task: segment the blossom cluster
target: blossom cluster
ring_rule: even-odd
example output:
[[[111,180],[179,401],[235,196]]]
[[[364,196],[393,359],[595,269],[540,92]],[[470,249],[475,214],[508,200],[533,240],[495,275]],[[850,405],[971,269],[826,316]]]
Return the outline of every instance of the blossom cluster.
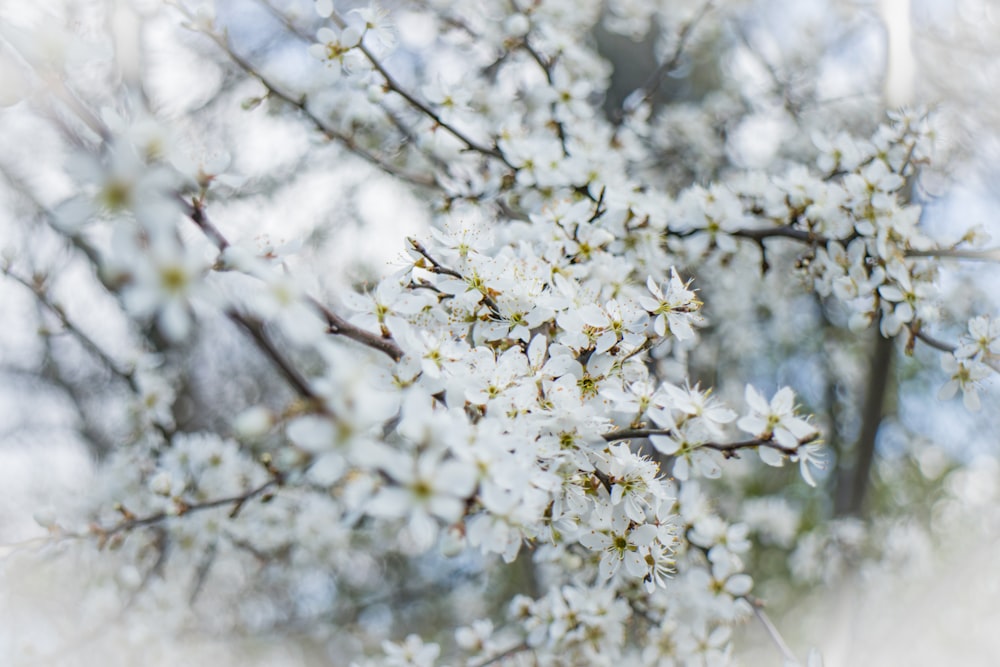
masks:
[[[771,468],[794,462],[807,485],[822,484],[827,461],[817,420],[807,414],[792,387],[750,376],[714,382],[692,363],[707,333],[726,326],[726,298],[779,308],[750,278],[726,295],[701,289],[732,265],[784,272],[792,287],[842,309],[847,326],[942,350],[951,377],[940,396],[963,392],[968,408],[979,406],[977,388],[1000,354],[1000,320],[976,316],[955,347],[928,337],[925,328],[936,323],[937,253],[963,251],[967,238],[949,246],[925,236],[912,192],[918,166],[929,161],[935,141],[931,116],[919,111],[895,113],[865,139],[845,132],[818,133],[792,166],[719,170],[724,120],[754,106],[733,88],[702,105],[712,113],[655,101],[658,79],[633,92],[616,110],[602,111],[613,70],[589,39],[596,26],[638,38],[655,22],[660,79],[679,66],[703,19],[718,29],[722,20],[708,4],[632,2],[514,3],[508,8],[427,3],[433,29],[430,52],[405,76],[386,65],[399,44],[389,13],[374,5],[342,13],[331,0],[316,0],[315,16],[301,26],[283,16],[297,49],[318,66],[308,95],[241,55],[218,18],[174,7],[188,27],[265,92],[243,106],[249,116],[267,99],[349,153],[434,202],[431,228],[406,239],[391,272],[356,289],[335,284],[309,262],[306,239],[246,241],[226,204],[269,183],[247,183],[225,159],[194,159],[165,150],[181,140],[131,96],[121,103],[129,112],[80,115],[87,132],[63,173],[72,191],[52,206],[36,201],[50,233],[85,262],[99,288],[114,298],[131,355],[121,360],[74,325],[45,288],[20,279],[131,397],[128,425],[100,468],[84,519],[45,522],[53,540],[83,539],[151,567],[117,582],[132,600],[148,591],[155,605],[223,605],[247,587],[263,598],[280,590],[284,614],[246,604],[243,615],[203,614],[214,629],[256,630],[329,614],[385,584],[391,562],[445,590],[453,583],[432,573],[466,557],[485,569],[528,560],[537,582],[504,600],[505,615],[464,622],[454,636],[366,637],[350,644],[359,664],[432,665],[442,656],[487,665],[531,651],[537,664],[728,664],[733,656],[732,629],[760,607],[747,566],[754,530],[788,546],[795,534],[788,508],[762,502],[727,514],[712,498],[713,483],[751,451]],[[267,366],[270,381],[241,391],[218,379],[199,387],[199,347],[208,343],[253,346],[233,367]],[[149,583],[165,571],[193,582],[183,595]],[[696,144],[698,162],[662,172],[686,142]],[[192,415],[191,396],[209,396],[219,410]],[[237,563],[232,586],[216,563]]]

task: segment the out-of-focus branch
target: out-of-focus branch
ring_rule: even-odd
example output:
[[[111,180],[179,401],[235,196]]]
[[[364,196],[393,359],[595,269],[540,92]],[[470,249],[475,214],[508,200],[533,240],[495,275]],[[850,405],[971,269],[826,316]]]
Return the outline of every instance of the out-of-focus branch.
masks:
[[[752,608],[756,616],[772,641],[781,653],[784,660],[793,664],[797,664],[798,662],[794,654],[774,624],[764,610],[764,602],[752,596],[746,596],[745,598]]]
[[[975,261],[1000,262],[1000,248],[984,249],[944,249],[918,250],[910,250],[906,252],[906,256],[911,257],[935,257],[942,258],[961,259]]]
[[[438,186],[437,180],[426,176],[407,172],[389,162],[359,145],[353,138],[330,127],[319,118],[309,107],[305,96],[297,96],[284,90],[258,70],[245,58],[235,52],[224,34],[202,27],[198,31],[213,41],[231,60],[247,74],[258,80],[268,91],[269,95],[276,97],[296,108],[311,122],[318,131],[331,140],[336,140],[351,152],[391,175],[417,186],[434,188]],[[174,5],[192,21],[196,21],[195,17],[178,5]]]
[[[318,405],[322,402],[320,397],[312,388],[309,383],[269,338],[264,330],[263,323],[236,311],[230,309],[226,314],[231,320],[240,325],[251,337],[259,349],[268,357],[289,383],[302,397],[310,400]]]
[[[313,297],[307,295],[306,300],[322,315],[327,324],[329,333],[340,335],[382,352],[397,361],[403,357],[403,350],[391,339],[382,337],[352,324]],[[209,240],[221,252],[227,249],[231,244],[221,232],[210,220],[201,201],[196,199],[190,202],[184,201],[185,211],[187,215],[203,232]],[[253,329],[252,323],[241,322],[247,329]],[[245,317],[237,313],[231,313],[231,319],[234,314],[241,318]]]
[[[677,67],[688,43],[697,25],[712,8],[713,0],[706,1],[695,15],[687,23],[683,25],[678,33],[677,42],[671,55],[667,58],[652,72],[639,90],[641,97],[633,102],[629,102],[629,106],[636,108],[651,99],[659,88],[664,77]],[[619,121],[627,115],[629,109],[622,108],[616,114]],[[626,98],[627,102],[632,96]]]
[[[35,280],[28,280],[11,271],[8,267],[1,267],[0,271],[3,275],[20,284],[32,292],[38,302],[49,312],[56,316],[65,331],[75,338],[79,343],[102,363],[114,376],[127,383],[134,392],[139,391],[134,375],[131,370],[119,367],[118,363],[91,338],[71,321],[63,308],[50,299],[43,281]]]
[[[876,333],[870,366],[865,402],[862,408],[862,423],[860,435],[855,448],[853,465],[848,469],[843,469],[839,478],[835,501],[835,514],[839,516],[861,515],[866,498],[874,456],[878,431],[883,419],[883,410],[894,353],[894,339],[886,338]]]
[[[472,663],[471,667],[486,667],[500,661],[524,651],[530,650],[532,648],[525,643],[520,643],[491,657],[475,663]]]
[[[87,533],[79,534],[67,534],[62,536],[79,538],[96,536],[103,542],[117,534],[130,531],[139,528],[155,525],[174,518],[221,507],[232,506],[230,516],[235,517],[246,503],[258,497],[263,496],[271,489],[282,484],[283,478],[276,474],[265,482],[241,494],[211,500],[198,503],[181,505],[175,512],[161,512],[142,517],[128,516],[120,522],[111,526],[105,527],[94,525]]]

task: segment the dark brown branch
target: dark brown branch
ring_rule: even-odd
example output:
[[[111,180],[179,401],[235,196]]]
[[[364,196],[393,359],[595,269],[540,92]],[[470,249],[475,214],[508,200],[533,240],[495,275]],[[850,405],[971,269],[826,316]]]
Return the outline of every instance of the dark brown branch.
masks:
[[[791,225],[785,225],[780,227],[756,229],[741,229],[730,233],[732,236],[750,239],[758,242],[768,238],[773,238],[777,237],[794,239],[812,245],[825,245],[831,240],[823,236],[819,235],[807,230],[799,229]]]
[[[210,221],[205,212],[204,206],[202,201],[198,199],[194,199],[190,202],[184,201],[185,213],[202,231],[212,244],[216,246],[220,253],[224,252],[231,244],[225,237]]]
[[[419,241],[413,238],[408,238],[408,241],[413,248],[431,264],[433,272],[437,274],[448,275],[464,281],[465,277],[457,271],[444,266],[434,259]]]
[[[796,449],[788,448],[778,443],[771,438],[754,438],[748,440],[729,443],[720,443],[710,442],[698,444],[698,448],[706,448],[721,452],[727,458],[735,457],[739,450],[761,447],[767,447],[789,455],[796,454]],[[603,439],[608,442],[630,439],[639,439],[657,435],[670,436],[674,435],[674,431],[667,429],[639,429],[623,429],[603,434]],[[813,436],[799,441],[800,446],[814,441],[819,437],[818,433]]]
[[[929,346],[942,352],[951,353],[956,349],[956,346],[937,339],[929,335],[918,329],[913,331],[911,328],[911,332],[915,339],[919,340]]]
[[[797,449],[788,448],[769,438],[753,438],[755,439],[730,443],[702,443],[698,448],[706,448],[721,452],[725,458],[734,458],[740,450],[762,447],[774,449],[787,455],[791,455],[796,453]],[[812,437],[799,441],[799,445],[803,445],[813,441],[818,437],[818,433]]]
[[[595,468],[593,472],[594,476],[598,479],[608,492],[611,493],[612,489],[613,483],[608,475],[599,470]]]
[[[248,333],[262,352],[267,356],[295,390],[304,398],[309,399],[317,404],[321,404],[321,397],[316,394],[308,382],[268,337],[261,322],[234,310],[229,310],[226,314],[230,319],[243,327]]]
[[[668,429],[647,429],[638,428],[634,429],[623,429],[610,432],[603,435],[604,440],[608,442],[612,442],[620,440],[648,438],[651,435],[661,435],[668,436],[673,435],[673,431]]]
[[[329,333],[340,335],[382,352],[395,361],[399,361],[404,355],[403,350],[390,338],[383,337],[356,326],[335,313],[316,299],[310,297],[310,301],[320,312],[326,321]]]

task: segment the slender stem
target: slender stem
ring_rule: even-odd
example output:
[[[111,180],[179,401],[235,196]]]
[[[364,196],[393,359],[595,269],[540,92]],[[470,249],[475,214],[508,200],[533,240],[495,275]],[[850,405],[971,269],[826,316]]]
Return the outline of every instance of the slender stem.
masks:
[[[498,159],[511,169],[515,168],[498,149],[488,147],[478,143],[444,120],[426,104],[421,101],[408,91],[391,75],[380,61],[362,41],[358,46],[360,50],[375,69],[384,78],[386,87],[401,96],[407,102],[461,142],[469,149],[484,155]],[[341,28],[345,28],[348,23],[335,11],[330,18]]]
[[[521,46],[539,66],[546,78],[547,83],[551,86],[555,83],[553,72],[553,68],[554,60],[547,60],[530,44],[530,34],[525,34],[521,42]],[[553,102],[549,104],[551,118],[560,142],[561,148],[564,156],[569,156],[567,145],[568,134],[565,126],[562,121],[556,117],[557,103]],[[515,11],[522,12],[521,8],[512,0],[511,4]]]
[[[950,344],[935,338],[925,333],[918,329],[910,331],[914,338],[937,350],[948,353],[954,353],[957,348],[957,345]],[[1000,374],[1000,360],[994,356],[981,359],[982,362],[996,372]]]
[[[206,510],[230,505],[234,506],[233,514],[250,500],[262,495],[271,488],[280,485],[283,480],[280,476],[275,476],[265,482],[243,493],[235,495],[183,506],[178,513],[159,512],[145,517],[130,517],[119,523],[106,528],[95,526],[91,528],[89,535],[98,535],[103,541],[116,534],[156,524],[173,518]],[[70,537],[84,537],[88,535],[66,535]]]
[[[229,518],[234,518],[246,503],[264,494],[274,487],[280,486],[284,481],[283,477],[273,470],[269,480],[243,493],[192,504],[182,504],[176,512],[159,512],[143,517],[136,517],[123,510],[125,517],[121,522],[107,527],[93,525],[85,532],[65,532],[54,527],[49,535],[37,537],[17,543],[0,545],[0,558],[18,550],[35,546],[43,546],[59,540],[72,539],[85,539],[97,536],[103,544],[114,535],[136,529],[155,525],[171,519],[216,508],[233,505]]]
[[[611,442],[622,440],[647,438],[651,435],[661,435],[668,436],[673,435],[673,431],[668,429],[649,429],[638,428],[634,429],[623,429],[614,431],[607,433],[602,436],[606,441]]]
[[[531,649],[526,643],[521,643],[507,649],[496,655],[473,664],[469,667],[486,667],[499,661],[516,654]]]
[[[749,440],[726,443],[718,443],[710,442],[698,444],[698,448],[706,448],[721,452],[728,458],[733,457],[740,450],[761,447],[767,447],[790,455],[796,453],[796,449],[786,447],[776,442],[771,438],[755,438]],[[623,429],[607,433],[602,436],[606,442],[611,442],[621,440],[645,438],[658,435],[669,436],[674,435],[674,431],[667,429]],[[819,434],[798,441],[800,446],[807,444],[816,440]]]
[[[759,599],[748,596],[745,598],[750,604],[756,616],[786,661],[796,664],[799,663],[793,652],[763,608],[763,602]]]

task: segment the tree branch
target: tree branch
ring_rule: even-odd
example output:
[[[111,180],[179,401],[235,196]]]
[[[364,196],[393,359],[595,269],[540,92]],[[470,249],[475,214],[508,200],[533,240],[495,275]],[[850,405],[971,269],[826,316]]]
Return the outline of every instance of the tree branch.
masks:
[[[681,27],[673,53],[652,72],[639,90],[643,94],[639,100],[630,104],[630,109],[621,108],[616,115],[619,122],[633,109],[638,107],[649,100],[654,96],[662,82],[663,77],[677,67],[695,27],[710,10],[713,4],[713,0],[706,1],[693,18]]]
[[[860,515],[866,498],[879,428],[882,422],[885,398],[889,385],[889,379],[894,351],[894,341],[877,332],[871,359],[867,390],[863,407],[861,432],[856,446],[853,466],[849,469],[842,469],[838,479],[838,487],[835,500],[835,514],[839,516],[852,515]]]
[[[516,169],[497,148],[491,148],[484,146],[473,140],[452,125],[445,121],[427,105],[403,88],[386,69],[379,60],[362,41],[357,46],[378,73],[384,78],[386,87],[399,95],[408,103],[461,142],[469,149],[486,156],[498,159],[511,169]],[[330,17],[340,29],[347,27],[346,22],[335,10]]]
[[[492,657],[471,664],[470,667],[486,667],[499,661],[530,649],[532,648],[525,643],[520,643],[503,651]]]
[[[124,521],[109,527],[92,526],[87,534],[67,534],[61,536],[81,538],[97,535],[102,543],[116,534],[157,524],[166,520],[211,509],[233,505],[232,517],[244,505],[251,500],[264,494],[270,489],[283,483],[283,478],[279,475],[275,474],[272,478],[260,485],[241,494],[183,506],[176,513],[160,512],[144,517],[127,517]]]
[[[975,250],[973,249],[944,249],[918,250],[909,250],[904,253],[908,257],[931,257],[961,259],[975,261],[1000,262],[1000,248],[984,249]]]
[[[323,400],[312,388],[308,382],[285,356],[277,348],[266,334],[262,323],[252,318],[233,310],[229,310],[225,312],[230,319],[243,327],[248,333],[262,352],[268,357],[289,383],[301,396],[321,405]]]
[[[139,393],[139,389],[132,371],[124,369],[118,366],[117,362],[92,339],[71,321],[62,307],[51,301],[44,286],[44,282],[30,281],[14,273],[7,267],[3,267],[0,271],[7,277],[20,284],[32,292],[38,302],[49,312],[56,316],[65,331],[71,334],[86,349],[99,359],[106,368],[116,377],[128,384],[134,392]]]
[[[328,138],[339,142],[351,152],[389,174],[415,185],[423,187],[440,187],[435,179],[407,172],[360,146],[353,138],[330,127],[309,109],[304,96],[298,97],[284,91],[259,71],[247,60],[234,51],[225,36],[205,28],[198,28],[199,32],[215,42],[228,57],[247,74],[257,79],[268,90],[269,94],[280,99],[298,109],[314,126],[318,131]],[[193,22],[197,21],[190,13],[178,5],[174,5]]]
[[[396,362],[403,357],[403,350],[391,339],[382,337],[354,325],[337,314],[314,297],[306,295],[306,299],[321,315],[327,323],[329,333],[340,335],[384,353]],[[224,235],[211,223],[200,200],[196,199],[191,202],[184,201],[186,213],[191,220],[203,231],[208,239],[222,252],[231,245]]]

